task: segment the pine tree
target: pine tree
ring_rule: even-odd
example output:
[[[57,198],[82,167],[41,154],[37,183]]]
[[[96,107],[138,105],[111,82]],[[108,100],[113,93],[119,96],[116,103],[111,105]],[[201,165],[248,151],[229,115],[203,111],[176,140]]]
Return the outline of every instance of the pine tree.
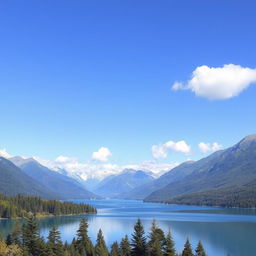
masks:
[[[131,248],[129,240],[127,234],[121,241],[120,245],[121,255],[124,256],[131,256]]]
[[[156,225],[156,221],[154,220],[153,220],[151,228],[151,231],[149,237],[150,239],[148,244],[149,256],[162,256],[162,247],[163,243],[162,239],[164,239],[161,234],[164,232]]]
[[[14,243],[20,246],[21,244],[21,235],[22,231],[21,230],[21,226],[19,222],[16,222],[15,225],[15,227],[12,233],[11,234],[13,240],[13,244]]]
[[[30,216],[27,221],[27,223],[23,225],[22,232],[23,255],[36,256],[51,256],[49,253],[48,248],[44,240],[39,234],[38,226],[36,220],[34,216]]]
[[[56,226],[53,226],[49,233],[48,240],[48,245],[54,256],[63,256],[64,252],[63,249],[63,245],[61,240],[60,233],[57,229]]]
[[[202,244],[201,241],[199,241],[196,249],[195,250],[196,253],[195,256],[206,256],[206,254]]]
[[[27,249],[30,254],[34,256],[38,256],[39,255],[40,247],[40,239],[38,230],[38,226],[36,220],[34,216],[30,216],[28,219],[27,223],[23,226],[22,235],[23,244]]]
[[[147,247],[145,234],[143,225],[142,224],[140,219],[139,218],[134,227],[134,232],[132,236],[132,243],[131,241],[132,248],[131,255],[134,256],[146,256],[147,254]]]
[[[105,242],[101,229],[100,229],[97,236],[97,240],[95,248],[95,252],[96,256],[108,256],[108,252]]]
[[[72,256],[77,255],[75,254],[82,255],[76,250],[75,246],[74,242],[73,244],[74,240],[69,247],[70,248],[66,248],[66,249],[70,254]]]
[[[176,254],[174,246],[174,242],[171,235],[171,234],[170,230],[167,235],[165,240],[164,251],[163,255],[166,256],[175,256]]]
[[[182,256],[194,256],[192,250],[191,245],[189,241],[189,239],[187,239],[185,244],[184,247],[182,254]]]
[[[119,247],[118,242],[114,242],[111,247],[111,251],[110,256],[121,256],[120,248]]]
[[[36,256],[55,256],[49,248],[49,246],[47,245],[42,237],[39,237],[39,238],[36,243],[37,245],[37,252]]]
[[[76,250],[79,251],[79,252],[82,256],[85,251],[86,255],[87,256],[93,256],[94,254],[94,250],[93,245],[88,235],[88,224],[86,219],[82,219],[80,223],[79,228],[77,231],[77,238],[75,242],[74,242]]]

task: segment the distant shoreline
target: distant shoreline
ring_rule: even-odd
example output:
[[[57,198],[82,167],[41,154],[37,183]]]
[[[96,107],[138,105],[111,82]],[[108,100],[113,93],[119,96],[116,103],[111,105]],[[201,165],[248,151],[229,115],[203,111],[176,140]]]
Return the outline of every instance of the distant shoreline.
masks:
[[[52,217],[57,217],[72,216],[77,216],[82,215],[80,216],[85,215],[96,214],[98,213],[88,213],[72,214],[63,214],[57,215],[51,214],[45,213],[47,214],[36,214],[35,217],[37,218],[41,218],[39,219],[43,218]],[[29,217],[22,217],[6,218],[2,218],[1,216],[0,220],[13,220],[22,219],[26,219]],[[32,213],[31,216],[33,215]]]

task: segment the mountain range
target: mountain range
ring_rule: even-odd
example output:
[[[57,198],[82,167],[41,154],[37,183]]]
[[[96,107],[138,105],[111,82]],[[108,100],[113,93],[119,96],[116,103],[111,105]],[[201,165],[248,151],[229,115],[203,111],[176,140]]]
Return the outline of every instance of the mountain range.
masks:
[[[37,182],[23,172],[14,164],[10,161],[2,157],[0,157],[0,193],[2,194],[11,195],[13,196],[19,194],[26,195],[39,196],[43,198],[54,198],[53,196],[53,192],[48,190],[48,189],[41,184]]]
[[[11,195],[15,195],[19,194],[28,195],[39,196],[43,198],[68,199],[106,198],[137,199],[148,201],[173,203],[215,205],[243,207],[256,207],[256,133],[246,137],[233,146],[227,149],[218,151],[198,161],[188,161],[183,163],[156,179],[153,177],[152,173],[140,170],[126,169],[119,174],[115,175],[110,175],[101,181],[95,180],[91,180],[85,181],[76,176],[70,177],[68,172],[65,169],[56,171],[52,170],[41,164],[32,158],[25,159],[21,157],[16,157],[8,159],[0,157],[0,193]],[[87,184],[90,185],[90,192],[87,188]]]
[[[6,159],[0,156],[0,193],[8,195],[15,195],[20,194],[24,195],[37,196],[47,199],[79,199],[100,198],[100,197],[87,190],[80,184],[75,180],[60,174],[42,165],[32,158],[26,159],[19,157],[15,157],[10,159]]]
[[[74,179],[68,177],[52,170],[42,165],[33,158],[24,159],[20,157],[15,157],[8,159],[11,161],[23,171],[23,172],[34,180],[42,185],[50,191],[57,195],[61,198],[72,199],[96,198],[97,196],[91,192],[85,189],[79,182]]]
[[[123,194],[123,198],[126,199],[133,199],[142,200],[148,196],[153,192],[164,187],[170,183],[170,181],[176,182],[177,181],[182,179],[191,172],[189,167],[194,162],[192,161],[188,161],[184,163],[164,174],[157,179],[154,179],[149,182],[135,188],[126,193]]]
[[[124,169],[120,174],[116,175],[111,175],[102,180],[96,187],[93,191],[97,194],[103,196],[103,197],[118,198],[124,198],[124,195],[134,189],[153,180],[154,180],[152,173],[145,172],[140,170],[126,169]]]
[[[216,152],[205,158],[198,161],[189,163],[185,171],[185,176],[182,178],[179,177],[179,172],[183,166],[182,165],[175,168],[169,173],[165,174],[165,176],[171,175],[173,172],[173,176],[168,180],[168,184],[155,190],[144,198],[145,201],[180,203],[208,204],[215,205],[226,205],[233,201],[232,206],[238,206],[250,204],[249,200],[253,205],[255,197],[251,195],[256,192],[256,134],[246,137],[234,146],[227,149]],[[150,184],[146,187],[150,190]]]

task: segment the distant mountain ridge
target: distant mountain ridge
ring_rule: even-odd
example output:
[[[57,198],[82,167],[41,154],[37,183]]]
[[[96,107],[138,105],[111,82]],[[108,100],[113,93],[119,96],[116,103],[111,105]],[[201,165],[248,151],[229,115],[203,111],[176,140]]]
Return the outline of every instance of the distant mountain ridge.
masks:
[[[78,182],[75,180],[59,173],[52,170],[42,165],[34,159],[32,158],[25,159],[20,157],[14,157],[9,159],[11,161],[15,164],[27,175],[54,193],[65,199],[80,199],[97,198],[98,196],[87,190]]]
[[[37,182],[33,179],[21,171],[22,170],[10,161],[2,157],[0,157],[0,193],[7,195],[11,195],[12,196],[20,194],[24,195],[37,196],[48,199],[51,199],[60,197],[59,193],[54,195],[54,192],[48,189],[44,186]]]
[[[125,199],[133,199],[142,200],[148,196],[153,192],[164,187],[169,184],[171,180],[173,181],[177,181],[182,179],[183,178],[191,172],[189,169],[191,163],[192,165],[193,161],[187,161],[174,168],[168,172],[167,172],[158,178],[151,181],[135,188],[130,191],[121,195]]]
[[[141,199],[146,201],[191,204],[219,205],[224,206],[249,207],[256,207],[256,133],[243,138],[240,142],[227,149],[218,151],[198,161],[188,161],[183,163],[156,179],[154,178],[152,173],[139,170],[127,169],[116,175],[111,175],[98,183],[98,180],[84,181],[78,181],[68,176],[68,173],[64,170],[54,171],[42,165],[32,158],[26,159],[19,157],[7,159],[0,157],[0,193],[8,195],[15,195],[19,194],[37,196],[44,198],[65,199],[78,199],[97,198],[96,193],[103,197],[130,199]],[[93,193],[85,189],[84,185],[86,182],[95,188]]]
[[[201,196],[205,195],[208,199],[213,201],[213,197],[217,195],[219,199],[225,195],[224,191],[232,191],[233,195],[239,196],[238,190],[245,191],[246,184],[253,184],[251,188],[255,187],[254,182],[256,183],[256,134],[254,134],[246,137],[232,147],[225,150],[218,151],[205,158],[202,159],[191,164],[187,171],[190,173],[182,179],[178,180],[170,179],[168,185],[153,192],[144,199],[147,201],[176,202],[184,202],[189,203],[188,199],[195,202],[195,197],[199,198]],[[217,196],[214,204],[218,205]],[[177,167],[176,166],[173,170],[174,172]],[[197,203],[201,204],[199,199]],[[223,194],[219,192],[223,190]]]
[[[154,179],[152,175],[152,174],[139,170],[128,169],[124,169],[120,174],[116,175],[112,175],[107,177],[102,181],[100,182],[94,191],[95,193],[105,197],[118,198],[123,198],[123,194],[127,193],[133,189],[139,186],[149,182],[153,180]]]

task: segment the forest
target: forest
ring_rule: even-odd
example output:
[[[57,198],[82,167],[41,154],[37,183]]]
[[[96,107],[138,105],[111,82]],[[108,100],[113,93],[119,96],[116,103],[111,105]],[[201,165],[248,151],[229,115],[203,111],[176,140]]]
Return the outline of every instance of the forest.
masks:
[[[80,203],[81,204],[77,204],[70,202],[63,202],[56,200],[44,200],[38,197],[32,197],[19,195],[14,197],[3,195],[0,194],[0,218],[18,218],[18,217],[22,218],[27,217],[30,215],[42,216],[55,215],[53,216],[62,215],[69,215],[89,213],[97,213],[96,209],[89,205]]]
[[[224,189],[217,189],[186,194],[176,197],[172,198],[169,200],[165,201],[165,203],[175,204],[194,205],[216,206],[225,207],[248,208],[256,208],[256,184],[254,181],[243,186],[237,187],[228,187]]]
[[[134,226],[134,231],[130,240],[127,235],[119,242],[114,242],[109,249],[106,245],[102,231],[99,229],[95,246],[92,242],[88,234],[88,223],[86,219],[82,219],[76,234],[71,243],[63,243],[61,239],[61,235],[56,226],[53,226],[48,235],[47,240],[40,236],[36,217],[30,216],[21,228],[18,223],[13,231],[8,235],[6,239],[0,238],[0,255],[3,256],[82,256],[205,256],[207,255],[201,242],[199,241],[194,251],[188,238],[181,253],[175,251],[175,245],[170,231],[166,234],[158,226],[154,220],[152,223],[151,229],[148,235],[145,234],[144,228],[140,219],[139,218]]]

